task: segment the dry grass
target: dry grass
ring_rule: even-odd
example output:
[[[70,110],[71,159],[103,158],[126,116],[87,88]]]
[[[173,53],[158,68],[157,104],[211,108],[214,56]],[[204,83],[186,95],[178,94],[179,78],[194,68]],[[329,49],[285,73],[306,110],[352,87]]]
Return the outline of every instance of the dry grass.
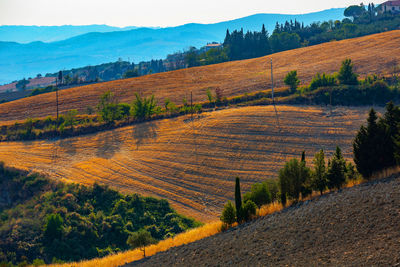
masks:
[[[169,238],[165,240],[161,241],[157,244],[146,247],[146,256],[150,256],[160,252],[168,250],[170,248],[182,245],[196,241],[215,234],[220,232],[221,227],[222,223],[218,221],[218,222],[209,223],[197,228],[178,235],[173,238]],[[126,263],[142,259],[143,257],[143,252],[138,249],[128,251],[112,255],[102,258],[98,258],[91,260],[84,261],[76,263],[60,264],[53,264],[49,266],[56,267],[78,266],[83,267],[111,267],[120,266]]]
[[[299,77],[305,83],[309,82],[316,72],[326,72],[331,73],[338,70],[343,59],[350,58],[355,62],[357,72],[363,76],[370,73],[387,74],[393,66],[393,60],[400,60],[400,55],[397,50],[400,42],[400,31],[392,31],[358,38],[334,42],[278,53],[265,57],[247,60],[230,62],[214,65],[151,75],[135,78],[108,82],[63,90],[59,93],[60,101],[60,110],[64,112],[71,109],[85,110],[87,106],[95,106],[98,102],[99,96],[107,90],[113,91],[120,101],[129,102],[133,100],[135,91],[147,95],[154,94],[162,103],[164,98],[168,97],[174,102],[180,104],[184,97],[189,98],[192,90],[195,102],[206,101],[206,89],[220,87],[227,97],[270,88],[269,59],[274,59],[274,73],[277,83],[277,87],[283,86],[283,77],[291,70],[298,70]],[[6,103],[0,105],[0,122],[25,119],[29,117],[43,117],[49,115],[55,115],[55,93],[50,93]]]
[[[146,247],[146,255],[151,256],[159,252],[165,251],[171,248],[196,241],[216,234],[222,231],[221,230],[222,222],[216,221],[178,235],[173,238],[169,238],[165,240],[161,241],[157,244]],[[48,266],[53,267],[96,267],[100,266],[109,267],[121,266],[127,263],[139,260],[143,258],[143,251],[136,249],[104,257],[105,258],[98,258],[75,263],[61,264],[53,264]],[[284,206],[280,202],[275,202],[270,204],[264,205],[259,209],[257,211],[257,217],[263,217],[280,211],[284,209]],[[344,187],[348,188],[365,182],[365,180],[359,179],[347,182]],[[312,192],[314,193],[301,201],[309,200],[319,196],[319,192]],[[393,173],[389,169],[387,173]],[[290,206],[292,202],[289,201],[288,206]],[[235,223],[233,227],[238,226]],[[330,192],[328,190],[324,193]]]
[[[97,182],[109,185],[121,191],[130,193],[134,192],[166,199],[180,212],[205,222],[216,221],[225,202],[233,198],[234,178],[240,175],[243,191],[247,191],[253,183],[276,177],[277,172],[289,158],[299,157],[304,149],[310,163],[313,154],[322,148],[330,155],[338,144],[342,148],[345,158],[349,160],[352,156],[351,143],[356,131],[366,119],[368,108],[352,108],[338,107],[332,110],[320,107],[277,106],[278,120],[272,106],[228,109],[204,114],[192,121],[187,117],[149,122],[94,134],[59,140],[45,140],[25,142],[0,142],[0,161],[4,161],[8,166],[40,172],[48,175],[52,178],[87,184]]]

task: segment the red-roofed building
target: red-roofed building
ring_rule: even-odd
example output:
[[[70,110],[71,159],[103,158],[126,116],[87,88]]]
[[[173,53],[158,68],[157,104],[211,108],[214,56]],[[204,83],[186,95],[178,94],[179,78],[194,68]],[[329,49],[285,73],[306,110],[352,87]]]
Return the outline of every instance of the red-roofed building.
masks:
[[[400,0],[395,0],[397,1],[389,1],[382,3],[379,7],[379,13],[391,12],[392,13],[400,13]]]
[[[205,51],[207,51],[211,49],[215,49],[213,48],[219,49],[223,47],[223,45],[219,43],[215,42],[211,43],[210,43],[205,46]]]

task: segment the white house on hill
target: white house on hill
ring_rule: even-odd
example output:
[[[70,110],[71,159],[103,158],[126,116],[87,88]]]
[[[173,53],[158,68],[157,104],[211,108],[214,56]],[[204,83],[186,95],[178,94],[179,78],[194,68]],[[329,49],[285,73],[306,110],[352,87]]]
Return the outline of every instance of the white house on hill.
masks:
[[[381,4],[379,9],[379,13],[391,12],[392,13],[400,13],[400,0],[395,0],[397,1],[388,1]]]

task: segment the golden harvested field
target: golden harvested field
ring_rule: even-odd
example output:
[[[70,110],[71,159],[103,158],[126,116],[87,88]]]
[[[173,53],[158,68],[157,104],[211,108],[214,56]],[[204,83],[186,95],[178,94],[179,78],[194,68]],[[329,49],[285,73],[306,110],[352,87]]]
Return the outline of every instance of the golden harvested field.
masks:
[[[313,154],[323,147],[330,155],[337,144],[341,146],[347,159],[351,158],[351,142],[356,131],[367,117],[368,108],[358,108],[336,107],[332,112],[325,107],[277,106],[278,117],[273,106],[259,106],[228,109],[201,114],[192,122],[189,116],[150,122],[89,135],[59,140],[45,140],[25,142],[0,142],[0,161],[4,161],[7,165],[48,174],[52,178],[87,184],[95,182],[107,184],[122,191],[140,193],[168,199],[179,211],[203,221],[211,221],[216,219],[226,201],[233,198],[234,178],[240,175],[244,192],[248,190],[251,184],[269,178],[275,178],[278,170],[290,157],[299,157],[304,148],[309,164]]]
[[[337,71],[345,58],[350,58],[355,62],[357,72],[363,76],[369,73],[388,74],[393,67],[393,60],[400,60],[399,48],[400,38],[400,30],[352,39],[328,43],[279,53],[260,58],[225,63],[158,74],[67,89],[60,92],[61,113],[71,109],[86,110],[87,106],[95,106],[98,102],[100,94],[108,90],[114,92],[120,101],[129,102],[133,100],[135,91],[145,96],[152,94],[162,103],[166,96],[179,105],[184,97],[189,98],[192,90],[195,102],[206,101],[206,89],[220,87],[228,97],[254,91],[264,90],[270,88],[270,57],[274,62],[274,73],[278,87],[283,87],[282,78],[291,70],[298,70],[299,77],[304,82],[309,82],[316,72],[326,72],[331,73]],[[0,105],[0,122],[25,119],[29,117],[35,118],[50,115],[55,115],[55,92],[6,103]]]

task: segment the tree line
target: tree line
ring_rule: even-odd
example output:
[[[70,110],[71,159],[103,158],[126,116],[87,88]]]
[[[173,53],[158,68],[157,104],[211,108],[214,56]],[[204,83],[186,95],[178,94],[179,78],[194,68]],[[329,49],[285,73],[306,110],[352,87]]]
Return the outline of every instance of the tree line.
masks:
[[[262,25],[261,31],[250,31],[244,32],[243,29],[231,31],[227,30],[223,44],[223,48],[218,48],[212,49],[206,52],[192,48],[186,54],[186,62],[188,67],[220,63],[226,61],[239,60],[259,57],[279,52],[323,43],[338,40],[353,38],[386,31],[395,30],[400,27],[400,15],[392,13],[380,13],[372,2],[367,8],[362,4],[359,6],[350,6],[344,11],[345,19],[341,20],[319,22],[315,22],[305,26],[296,20],[291,20],[281,24],[277,22],[271,35],[265,30],[265,26]]]

